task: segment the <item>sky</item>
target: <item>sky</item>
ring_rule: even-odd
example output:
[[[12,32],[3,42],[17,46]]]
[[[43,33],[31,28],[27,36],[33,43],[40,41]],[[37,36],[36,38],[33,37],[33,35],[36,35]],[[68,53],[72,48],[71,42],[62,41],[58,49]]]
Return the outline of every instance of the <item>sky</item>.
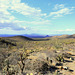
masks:
[[[75,0],[0,0],[0,34],[43,34],[47,35],[54,34],[75,34]]]

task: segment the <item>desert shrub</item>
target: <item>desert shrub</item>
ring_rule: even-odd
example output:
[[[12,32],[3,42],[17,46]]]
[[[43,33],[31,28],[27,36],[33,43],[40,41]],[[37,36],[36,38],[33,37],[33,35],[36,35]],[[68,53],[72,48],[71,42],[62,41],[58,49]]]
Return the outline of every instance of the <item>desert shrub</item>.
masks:
[[[29,56],[27,52],[26,51],[23,53],[24,52],[20,53],[20,61],[18,63],[21,73],[23,74],[23,72],[25,68],[25,59],[26,61],[28,56]]]
[[[57,61],[64,62],[64,59],[62,55],[58,55],[56,58]]]

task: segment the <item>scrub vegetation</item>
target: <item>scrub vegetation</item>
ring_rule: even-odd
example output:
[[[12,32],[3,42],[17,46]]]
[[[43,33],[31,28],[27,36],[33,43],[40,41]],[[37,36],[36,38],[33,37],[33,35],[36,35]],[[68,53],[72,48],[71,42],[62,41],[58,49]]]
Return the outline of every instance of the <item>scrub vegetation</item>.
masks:
[[[59,36],[55,37],[41,38],[36,39],[34,38],[29,38],[22,36],[17,36],[15,37],[0,37],[0,75],[30,75],[28,74],[33,75],[65,75],[63,74],[68,75],[75,75],[75,67],[74,69],[75,63],[75,38],[73,37],[74,38],[70,37],[72,38],[65,37],[63,38]],[[71,67],[70,65],[71,63]]]

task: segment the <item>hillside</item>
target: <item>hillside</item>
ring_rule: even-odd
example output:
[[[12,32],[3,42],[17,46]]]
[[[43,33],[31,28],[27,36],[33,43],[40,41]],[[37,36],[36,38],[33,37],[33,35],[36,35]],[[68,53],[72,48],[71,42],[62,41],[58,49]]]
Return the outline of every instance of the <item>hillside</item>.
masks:
[[[75,38],[75,34],[67,36],[67,38]]]
[[[2,38],[0,38],[0,48],[4,47],[2,48],[4,48],[10,45],[12,46],[16,46],[15,42],[12,42],[8,40],[6,40]]]
[[[32,41],[33,39],[23,36],[15,36],[11,37],[4,37],[2,38],[7,39],[17,41]]]
[[[46,37],[49,39],[54,38],[65,39],[71,38],[75,38],[75,34],[71,35],[62,35],[58,36]]]
[[[12,37],[4,37],[0,38],[0,75],[5,75],[9,73],[9,75],[24,75],[32,73],[32,75],[75,75],[75,66],[74,68],[75,64],[75,39],[73,38],[68,39],[70,38],[68,38],[64,39],[66,38],[61,38],[61,39],[54,36],[53,39],[49,39],[47,38],[51,38],[53,37],[43,38],[38,38],[34,40],[30,38],[22,36],[16,36]],[[62,35],[62,37],[67,37],[67,35]]]
[[[54,36],[51,38],[66,38],[70,35],[62,35],[60,36]]]

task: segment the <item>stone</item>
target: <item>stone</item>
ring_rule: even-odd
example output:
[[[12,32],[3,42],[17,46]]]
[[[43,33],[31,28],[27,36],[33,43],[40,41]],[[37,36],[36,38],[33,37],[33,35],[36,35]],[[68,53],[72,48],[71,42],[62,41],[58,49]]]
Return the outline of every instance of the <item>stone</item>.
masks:
[[[68,70],[68,67],[67,66],[63,66],[64,71],[65,70]]]

